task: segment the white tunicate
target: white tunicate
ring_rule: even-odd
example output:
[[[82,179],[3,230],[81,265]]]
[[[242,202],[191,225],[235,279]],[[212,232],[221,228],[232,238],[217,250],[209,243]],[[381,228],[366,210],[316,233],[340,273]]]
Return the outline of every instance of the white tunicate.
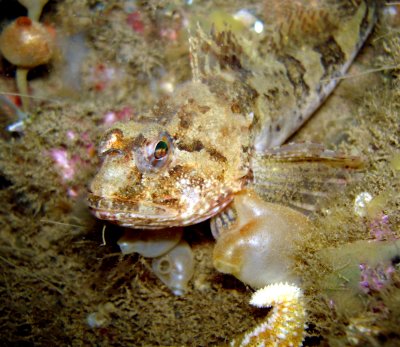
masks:
[[[255,32],[259,34],[263,32],[264,28],[264,24],[261,20],[257,20],[254,24],[253,29]]]
[[[354,204],[354,210],[355,214],[361,217],[362,217],[366,216],[367,212],[367,206],[370,201],[371,203],[372,197],[371,193],[366,192],[362,192],[356,196]]]
[[[152,230],[126,230],[123,236],[118,240],[118,244],[123,254],[138,253],[145,257],[152,257],[150,258],[158,257],[166,253],[176,246],[182,238],[183,228],[166,228],[168,229]]]
[[[157,277],[176,295],[182,295],[187,289],[187,284],[192,277],[194,272],[194,263],[193,254],[191,249],[187,242],[181,240],[178,245],[169,252],[163,256],[153,259],[152,268]]]

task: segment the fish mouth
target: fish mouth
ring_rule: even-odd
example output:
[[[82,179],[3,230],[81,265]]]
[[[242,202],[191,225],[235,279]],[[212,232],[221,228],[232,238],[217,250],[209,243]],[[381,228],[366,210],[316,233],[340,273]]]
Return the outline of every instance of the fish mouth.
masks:
[[[132,202],[133,201],[98,196],[89,192],[87,199],[89,208],[94,216],[99,219],[106,220],[118,225],[125,227],[139,229],[160,229],[170,227],[186,226],[199,223],[210,218],[222,210],[232,199],[227,199],[219,203],[206,211],[195,213],[186,214],[182,211],[151,203],[151,204]]]
[[[162,228],[166,226],[175,226],[182,225],[178,223],[175,225],[174,221],[178,220],[179,211],[173,210],[157,204],[149,204],[133,202],[129,200],[127,200],[98,196],[89,192],[87,199],[88,205],[92,213],[99,219],[106,220],[125,227],[149,229],[153,229]]]

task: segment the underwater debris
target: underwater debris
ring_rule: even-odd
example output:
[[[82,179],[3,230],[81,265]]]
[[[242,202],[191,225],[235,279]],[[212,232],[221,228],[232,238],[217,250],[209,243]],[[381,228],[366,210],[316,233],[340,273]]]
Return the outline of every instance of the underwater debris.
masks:
[[[0,94],[0,113],[2,116],[7,118],[7,121],[2,120],[6,124],[5,128],[1,129],[2,133],[5,130],[9,132],[22,132],[24,128],[24,121],[27,119],[28,115],[21,110],[6,96]],[[9,136],[7,135],[4,134],[4,138],[5,137]]]

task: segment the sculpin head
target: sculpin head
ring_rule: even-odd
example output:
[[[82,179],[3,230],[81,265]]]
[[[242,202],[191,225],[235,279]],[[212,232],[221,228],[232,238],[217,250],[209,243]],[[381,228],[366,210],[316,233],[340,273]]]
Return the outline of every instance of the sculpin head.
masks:
[[[232,199],[233,193],[241,190],[248,172],[249,120],[241,114],[235,112],[223,97],[217,98],[204,84],[192,82],[185,85],[170,99],[160,101],[142,120],[118,124],[104,135],[99,147],[99,154],[103,161],[102,166],[92,182],[88,199],[89,205],[96,217],[114,222],[126,227],[154,229],[194,224],[213,216],[225,207]]]

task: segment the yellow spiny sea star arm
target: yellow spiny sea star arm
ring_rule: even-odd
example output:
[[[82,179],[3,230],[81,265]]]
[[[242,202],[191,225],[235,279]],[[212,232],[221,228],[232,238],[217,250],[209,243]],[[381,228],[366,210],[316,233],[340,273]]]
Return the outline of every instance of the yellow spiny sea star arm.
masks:
[[[273,307],[271,313],[258,325],[237,339],[233,340],[229,346],[241,347],[250,346],[301,346],[303,341],[306,315],[302,290],[294,285],[279,283],[267,286],[255,292],[249,303],[257,307]]]

